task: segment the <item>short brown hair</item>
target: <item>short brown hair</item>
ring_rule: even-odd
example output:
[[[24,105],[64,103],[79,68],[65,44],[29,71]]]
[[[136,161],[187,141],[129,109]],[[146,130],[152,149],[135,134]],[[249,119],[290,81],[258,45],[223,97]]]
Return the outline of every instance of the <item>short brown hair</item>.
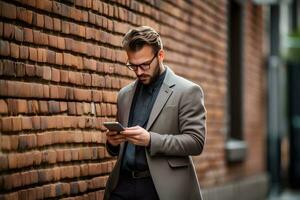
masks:
[[[129,30],[125,35],[122,42],[123,47],[126,51],[130,51],[134,52],[138,51],[144,47],[144,45],[150,45],[152,48],[154,53],[157,53],[160,49],[164,48],[163,47],[160,36],[153,28],[146,26],[139,26],[141,27],[136,27]]]

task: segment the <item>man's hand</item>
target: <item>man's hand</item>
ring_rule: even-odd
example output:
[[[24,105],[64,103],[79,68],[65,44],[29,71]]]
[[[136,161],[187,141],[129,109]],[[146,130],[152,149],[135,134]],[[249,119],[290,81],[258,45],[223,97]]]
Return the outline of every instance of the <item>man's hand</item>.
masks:
[[[108,131],[106,132],[107,140],[110,144],[114,146],[118,146],[121,143],[127,140],[126,139],[124,136],[125,135],[119,134],[116,132],[112,132]]]
[[[150,142],[150,133],[143,128],[139,126],[133,126],[135,127],[130,127],[125,129],[125,131],[122,131],[120,134],[125,136],[126,140],[133,144],[141,146],[148,146]]]

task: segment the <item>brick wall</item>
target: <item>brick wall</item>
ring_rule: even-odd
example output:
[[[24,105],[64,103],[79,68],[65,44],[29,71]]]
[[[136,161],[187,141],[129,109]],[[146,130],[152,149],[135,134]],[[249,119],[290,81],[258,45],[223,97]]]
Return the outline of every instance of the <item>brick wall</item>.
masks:
[[[264,172],[264,130],[265,126],[264,113],[264,75],[261,51],[263,38],[262,9],[247,3],[245,41],[245,129],[248,145],[256,148],[250,148],[246,162],[237,166],[228,166],[225,161],[224,146],[226,137],[224,133],[227,84],[227,51],[226,1],[203,1],[194,0],[190,1],[172,0],[161,1],[117,0],[113,1],[87,0],[16,0],[6,1],[0,0],[0,97],[0,199],[51,199],[75,197],[82,199],[102,198],[107,178],[115,162],[106,152],[104,146],[105,141],[103,121],[113,120],[116,113],[116,99],[118,90],[134,79],[134,74],[125,68],[126,56],[120,47],[123,34],[132,26],[143,25],[150,25],[161,33],[166,53],[166,63],[178,74],[200,84],[204,88],[208,117],[208,132],[205,150],[201,156],[194,158],[199,179],[202,187],[210,187],[234,180],[236,178]]]

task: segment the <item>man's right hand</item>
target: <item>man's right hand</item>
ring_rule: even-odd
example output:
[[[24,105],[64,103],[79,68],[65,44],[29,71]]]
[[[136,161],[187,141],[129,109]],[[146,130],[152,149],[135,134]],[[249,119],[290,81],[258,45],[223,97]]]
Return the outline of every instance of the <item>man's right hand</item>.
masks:
[[[108,131],[106,132],[107,140],[111,145],[116,146],[120,145],[122,142],[126,141],[125,137],[121,134],[116,133],[118,132],[112,132]]]

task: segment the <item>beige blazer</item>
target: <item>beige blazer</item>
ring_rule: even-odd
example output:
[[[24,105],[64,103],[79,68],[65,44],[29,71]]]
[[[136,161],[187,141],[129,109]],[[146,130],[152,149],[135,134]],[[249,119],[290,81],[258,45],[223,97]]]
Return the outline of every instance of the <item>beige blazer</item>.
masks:
[[[199,86],[183,78],[176,75],[167,67],[166,76],[160,90],[150,115],[146,129],[150,132],[151,138],[150,150],[145,150],[148,164],[155,187],[161,200],[201,200],[202,198],[198,181],[191,156],[198,155],[202,152],[205,141],[206,129],[206,111],[204,105],[203,91]],[[117,120],[125,126],[127,126],[131,105],[137,84],[137,80],[120,90],[117,102]],[[109,199],[110,194],[117,186],[124,148],[124,144],[121,144],[118,152],[114,152],[107,146],[108,152],[113,155],[119,155],[115,166],[107,182],[104,199]]]

